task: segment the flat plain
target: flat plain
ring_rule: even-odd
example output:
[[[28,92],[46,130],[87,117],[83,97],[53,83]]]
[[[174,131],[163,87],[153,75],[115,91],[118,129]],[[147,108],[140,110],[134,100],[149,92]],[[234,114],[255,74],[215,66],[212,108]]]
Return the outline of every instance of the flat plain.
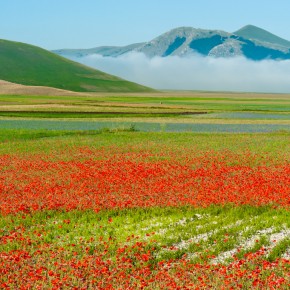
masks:
[[[99,94],[71,96],[0,95],[0,284],[2,289],[290,289],[290,216],[290,95],[195,92],[159,92],[151,94]]]

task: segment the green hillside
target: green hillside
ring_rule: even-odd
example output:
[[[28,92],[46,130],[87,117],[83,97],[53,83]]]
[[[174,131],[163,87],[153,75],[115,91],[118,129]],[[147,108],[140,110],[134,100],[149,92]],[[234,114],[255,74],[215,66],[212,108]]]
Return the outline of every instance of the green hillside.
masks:
[[[144,92],[153,91],[152,89],[136,84],[85,66],[64,58],[41,48],[26,44],[4,40],[0,40],[0,79],[24,85],[41,86],[46,86],[75,91],[84,92]]]
[[[255,26],[251,25],[248,25],[234,32],[237,35],[245,38],[250,39],[276,44],[290,48],[290,41],[288,41],[277,36],[265,30]]]

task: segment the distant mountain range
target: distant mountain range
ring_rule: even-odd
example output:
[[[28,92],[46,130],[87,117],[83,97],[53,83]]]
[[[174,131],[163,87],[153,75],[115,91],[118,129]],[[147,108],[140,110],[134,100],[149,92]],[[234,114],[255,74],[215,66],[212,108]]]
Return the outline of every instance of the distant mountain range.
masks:
[[[18,84],[33,86],[44,86],[79,92],[149,92],[154,90],[125,80],[98,70],[90,68],[57,55],[51,52],[35,46],[23,43],[9,41],[0,39],[0,80],[11,82]],[[4,82],[0,82],[0,87],[10,87],[10,91],[16,87],[13,86]],[[17,86],[17,92],[25,88]],[[30,90],[37,90],[37,88],[30,88]]]
[[[198,29],[190,27],[183,27],[177,28],[163,34],[148,42],[132,44],[127,46],[120,47],[114,46],[105,46],[88,49],[64,49],[54,50],[53,52],[64,57],[75,60],[87,56],[95,54],[101,55],[105,57],[118,57],[127,53],[134,52],[138,52],[143,53],[150,58],[157,56],[161,57],[174,56],[184,57],[199,54],[204,56],[223,57],[243,56],[249,59],[257,61],[267,59],[281,60],[290,59],[290,42],[275,35],[267,31],[252,25],[248,25],[232,33],[218,30],[212,30]]]

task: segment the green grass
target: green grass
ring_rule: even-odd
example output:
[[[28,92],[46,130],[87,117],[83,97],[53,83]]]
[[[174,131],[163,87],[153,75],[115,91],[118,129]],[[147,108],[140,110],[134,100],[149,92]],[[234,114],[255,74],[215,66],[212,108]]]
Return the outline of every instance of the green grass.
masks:
[[[279,95],[253,94],[253,101],[249,94],[238,94],[206,93],[197,92],[186,95],[179,93],[166,93],[126,95],[122,94],[102,94],[87,96],[66,97],[54,96],[0,96],[0,128],[21,129],[78,130],[99,130],[107,127],[112,129],[127,126],[133,123],[137,130],[151,132],[246,132],[270,132],[277,131],[286,132],[290,130],[290,121],[289,117],[290,105],[289,95]]]
[[[10,96],[0,95],[0,111],[48,111],[52,112],[57,111],[70,111],[79,112],[83,111],[92,112],[101,111],[105,112],[108,111],[112,112],[117,111],[135,113],[133,112],[154,113],[167,113],[190,112],[195,113],[199,112],[210,113],[214,112],[219,113],[241,112],[243,113],[247,112],[269,114],[273,113],[278,114],[289,114],[290,110],[290,100],[289,95],[274,95],[270,97],[267,95],[259,95],[260,99],[255,99],[255,95],[251,98],[246,94],[229,96],[226,98],[222,97],[216,97],[214,92],[212,96],[205,93],[193,93],[185,96],[177,92],[175,97],[168,93],[160,94],[136,94],[132,95],[116,94],[103,94],[88,96],[73,96],[69,97],[53,96]],[[34,105],[33,109],[25,105]]]
[[[146,112],[142,113],[142,112],[138,113],[122,112],[47,112],[43,111],[39,112],[38,111],[22,112],[15,112],[9,111],[11,112],[0,112],[0,116],[5,117],[29,118],[47,118],[51,119],[68,118],[72,118],[76,119],[77,118],[81,119],[96,118],[125,118],[123,117],[130,118],[156,118],[167,117],[165,118],[171,117],[171,118],[180,116],[182,114],[173,112],[171,113],[158,113],[150,112],[146,113]]]
[[[231,134],[225,133],[163,133],[133,132],[130,127],[120,128],[119,132],[112,130],[107,133],[108,129],[97,131],[61,131],[39,130],[14,130],[0,129],[0,154],[41,153],[55,153],[57,156],[67,148],[74,147],[107,148],[109,149],[113,147],[123,152],[145,150],[149,149],[154,152],[161,152],[165,153],[174,151],[177,154],[182,154],[184,150],[201,151],[230,151],[244,153],[245,151],[274,157],[281,160],[289,159],[290,145],[289,139],[290,133]]]
[[[84,92],[136,92],[149,92],[153,90],[146,87],[136,84],[79,64],[61,57],[55,54],[40,48],[27,44],[3,40],[0,40],[0,79],[25,85],[42,86],[46,86],[75,91]]]
[[[224,207],[213,206],[205,209],[188,207],[172,208],[159,208],[112,210],[96,213],[92,211],[81,211],[65,212],[51,211],[37,212],[32,215],[28,215],[23,219],[21,214],[13,216],[12,215],[0,217],[1,236],[8,235],[12,231],[21,231],[26,239],[31,239],[30,251],[33,252],[46,243],[52,244],[55,248],[62,247],[75,251],[81,256],[83,252],[83,244],[92,249],[99,247],[97,242],[100,237],[106,240],[111,239],[114,243],[109,250],[114,257],[116,248],[128,244],[127,237],[132,236],[139,237],[139,240],[149,242],[153,240],[156,248],[154,253],[155,261],[168,260],[186,255],[195,262],[203,262],[211,260],[210,255],[220,259],[225,263],[232,260],[232,256],[228,257],[223,253],[239,249],[239,256],[255,251],[266,245],[269,249],[268,259],[272,260],[283,255],[290,245],[289,238],[283,237],[277,246],[271,246],[271,241],[263,234],[263,230],[271,229],[271,233],[278,233],[290,228],[290,212],[284,209],[272,209],[268,207],[252,207],[248,206],[236,207],[228,206]],[[14,239],[0,245],[0,251],[16,250],[22,247],[21,240]],[[254,246],[246,244],[254,237]],[[35,234],[40,232],[40,236]],[[246,226],[249,230],[245,230]]]
[[[82,138],[86,136],[95,136],[101,134],[108,134],[120,132],[134,132],[135,130],[133,126],[124,127],[116,129],[104,128],[100,130],[74,131],[64,131],[56,130],[58,131],[50,130],[13,130],[6,129],[0,130],[0,140],[3,144],[11,142],[24,142],[29,140],[31,141],[36,140],[34,141],[40,140],[44,138],[53,138],[49,140],[55,140],[56,136],[64,140],[69,136],[74,137],[80,137]]]
[[[280,259],[281,255],[283,258],[284,253],[290,248],[290,238],[286,238],[279,242],[272,250],[268,257],[269,260],[272,261],[274,261],[278,256]]]
[[[149,262],[154,265],[161,261],[184,257],[195,263],[221,263],[226,264],[233,261],[233,255],[243,260],[245,255],[265,247],[265,260],[274,261],[290,252],[289,232],[290,228],[290,213],[288,209],[279,208],[244,206],[236,207],[229,204],[225,206],[211,206],[207,208],[182,207],[115,209],[96,212],[89,210],[66,212],[62,210],[52,211],[46,210],[23,214],[0,216],[0,237],[6,242],[0,243],[0,252],[4,253],[13,250],[23,250],[29,252],[34,260],[40,250],[48,254],[62,252],[66,259],[76,259],[80,261],[88,254],[103,253],[105,243],[110,240],[106,260],[115,261],[118,249],[132,245],[137,241],[146,242],[153,255]],[[136,120],[137,117],[119,116],[113,119],[118,129],[108,128],[93,131],[8,129],[0,129],[0,155],[8,154],[27,157],[34,156],[46,156],[51,159],[65,161],[75,158],[82,162],[77,149],[91,150],[100,149],[105,153],[103,159],[108,154],[135,152],[150,152],[149,162],[162,159],[186,162],[190,156],[204,156],[207,152],[214,155],[241,156],[240,160],[229,160],[230,164],[273,166],[290,161],[290,132],[260,133],[195,133],[137,132],[129,121]],[[0,105],[20,107],[22,111],[11,117],[6,116],[4,121],[26,121],[34,115],[40,118],[50,118],[50,120],[32,119],[39,126],[43,122],[53,122],[53,118],[59,114],[66,118],[61,121],[70,122],[68,116],[85,116],[84,110],[110,110],[121,111],[133,114],[134,110],[158,113],[167,112],[177,112],[204,106],[205,111],[215,106],[215,114],[238,111],[234,98],[205,98],[194,95],[188,98],[183,97],[137,96],[116,96],[100,95],[98,96],[78,97],[0,96]],[[255,105],[257,112],[266,107],[270,114],[282,105],[289,111],[290,101],[282,95],[275,99],[260,99],[254,102],[246,98],[236,101],[249,109]],[[185,117],[177,117],[159,117],[160,126],[166,126],[166,121],[187,122]],[[211,120],[215,125],[233,121],[234,117],[228,114],[220,119]],[[37,112],[44,108],[33,108],[36,112],[29,112],[29,105],[48,105],[47,112]],[[274,117],[283,119],[278,121],[287,125],[287,113],[277,112]],[[138,122],[144,120],[154,122],[149,118],[138,115]],[[197,122],[202,122],[206,115],[193,117]],[[261,121],[254,118],[248,122],[255,124]],[[51,260],[51,264],[58,262],[57,257]],[[102,118],[101,122],[110,121],[110,118]],[[129,123],[125,126],[121,124],[125,120]],[[62,109],[68,112],[55,113]],[[270,125],[278,120],[269,120]],[[91,119],[91,122],[101,121]],[[69,111],[77,109],[75,113]],[[106,242],[99,242],[101,238]]]
[[[137,241],[146,242],[153,255],[150,264],[156,264],[161,261],[167,261],[184,257],[195,263],[219,263],[228,264],[234,260],[234,256],[243,259],[245,255],[265,248],[265,259],[271,261],[284,256],[289,251],[290,213],[288,209],[265,206],[211,206],[207,208],[179,207],[165,207],[104,210],[97,213],[89,210],[68,212],[62,211],[40,211],[25,215],[21,214],[0,216],[0,236],[5,237],[5,243],[0,244],[0,252],[8,252],[12,250],[22,250],[25,244],[25,250],[32,254],[49,246],[49,251],[56,252],[61,248],[65,250],[66,259],[76,257],[81,258],[89,253],[102,252],[104,244],[99,243],[99,239],[110,240],[107,256],[112,260],[116,259],[117,249],[132,245]],[[70,158],[70,150],[79,147],[94,149],[106,149],[110,152],[141,152],[147,150],[158,153],[149,158],[171,159],[172,155],[186,157],[183,152],[203,154],[207,151],[228,154],[232,151],[243,156],[247,152],[253,156],[260,155],[250,162],[262,164],[270,157],[271,165],[275,165],[275,160],[282,162],[289,160],[290,145],[289,141],[290,133],[252,134],[203,134],[181,133],[151,133],[131,132],[93,131],[82,132],[68,131],[18,130],[0,130],[0,154],[29,154],[53,154],[52,158],[63,160]],[[273,241],[279,233],[281,237],[277,242]]]
[[[169,105],[177,105],[187,107],[195,110],[208,111],[248,111],[283,112],[290,112],[290,100],[276,100],[272,101],[266,100],[261,100],[253,102],[251,99],[229,99],[205,98],[207,99],[196,97],[184,97],[178,96],[176,97],[137,97],[107,97],[105,100],[109,102],[122,102],[126,103],[149,104],[158,104],[162,103],[164,106]]]

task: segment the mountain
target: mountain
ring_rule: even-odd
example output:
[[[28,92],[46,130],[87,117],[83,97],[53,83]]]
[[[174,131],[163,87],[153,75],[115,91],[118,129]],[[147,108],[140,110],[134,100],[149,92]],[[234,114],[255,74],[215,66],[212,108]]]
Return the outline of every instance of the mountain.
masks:
[[[122,79],[91,68],[85,66],[62,57],[38,47],[22,43],[4,40],[0,40],[0,79],[18,84],[34,86],[44,86],[80,92],[143,92],[152,91],[151,89]]]
[[[62,55],[66,57],[70,56],[71,57],[83,57],[88,55],[97,54],[104,56],[117,57],[123,54],[133,51],[138,48],[145,44],[146,43],[136,43],[138,44],[133,44],[126,46],[121,47],[119,46],[104,46],[88,49],[68,49],[54,50],[53,52],[57,54]]]
[[[55,53],[63,56],[67,58],[78,60],[83,57],[94,54],[98,54],[104,56],[117,57],[125,53],[134,52],[138,52],[143,53],[150,58],[156,56],[162,57],[173,56],[178,56],[183,57],[198,54],[205,56],[222,57],[227,57],[242,56],[254,60],[273,59],[277,60],[290,59],[290,42],[272,34],[260,28],[250,25],[248,25],[233,33],[217,30],[198,29],[190,27],[184,27],[176,28],[159,36],[148,42],[130,45],[123,47],[99,47],[91,49],[80,49],[70,50],[64,49],[52,51]]]
[[[234,34],[247,39],[263,43],[264,42],[274,45],[282,46],[283,47],[290,48],[290,41],[288,41],[277,36],[265,30],[255,26],[251,25],[247,25],[238,30],[234,32]]]

